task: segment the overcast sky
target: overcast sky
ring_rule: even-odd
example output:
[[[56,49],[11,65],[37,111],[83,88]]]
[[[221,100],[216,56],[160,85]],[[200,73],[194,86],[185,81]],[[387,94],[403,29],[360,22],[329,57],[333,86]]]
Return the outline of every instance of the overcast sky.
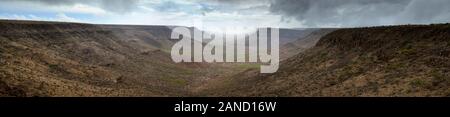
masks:
[[[0,0],[0,19],[7,19],[37,20],[58,21],[66,21],[105,24],[132,24],[155,25],[173,25],[192,26],[194,21],[202,21],[204,26],[214,26],[221,27],[226,26],[269,27],[296,28],[335,27],[349,27],[404,24],[421,24],[450,22],[450,0],[184,0],[186,1],[178,0]]]

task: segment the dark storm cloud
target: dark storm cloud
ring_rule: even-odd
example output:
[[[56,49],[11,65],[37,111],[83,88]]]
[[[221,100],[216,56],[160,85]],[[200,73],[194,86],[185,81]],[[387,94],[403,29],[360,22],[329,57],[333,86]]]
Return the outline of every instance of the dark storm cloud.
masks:
[[[366,26],[387,25],[410,24],[418,24],[439,23],[450,22],[450,0],[199,0],[202,2],[225,6],[232,11],[244,12],[247,14],[257,13],[266,11],[283,16],[282,20],[287,22],[295,20],[308,27],[343,27]]]
[[[450,0],[413,0],[408,6],[405,10],[403,14],[401,14],[404,19],[409,21],[410,22],[426,23],[429,22],[450,22]]]
[[[286,18],[294,18],[299,21],[310,27],[333,26],[362,26],[385,25],[397,24],[418,23],[427,23],[450,22],[450,9],[448,6],[450,2],[449,0],[274,0],[271,1],[270,10],[273,13],[282,15]]]
[[[387,18],[393,17],[397,14],[403,11],[410,1],[408,0],[274,0],[271,5],[270,12],[278,13],[283,15],[287,17],[291,17],[295,18],[299,21],[304,23],[304,25],[315,27],[319,26],[356,26],[373,25],[377,25],[384,22],[389,22]]]

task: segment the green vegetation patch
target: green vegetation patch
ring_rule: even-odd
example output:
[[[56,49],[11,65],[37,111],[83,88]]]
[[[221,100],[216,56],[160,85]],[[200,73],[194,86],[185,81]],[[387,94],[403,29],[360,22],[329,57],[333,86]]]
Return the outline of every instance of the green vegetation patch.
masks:
[[[188,84],[187,80],[180,78],[161,78],[162,80],[168,82],[170,84],[172,84],[176,86],[184,86]]]
[[[421,79],[415,79],[411,81],[410,84],[411,86],[416,87],[423,87],[427,85],[425,84],[427,84],[425,80]]]

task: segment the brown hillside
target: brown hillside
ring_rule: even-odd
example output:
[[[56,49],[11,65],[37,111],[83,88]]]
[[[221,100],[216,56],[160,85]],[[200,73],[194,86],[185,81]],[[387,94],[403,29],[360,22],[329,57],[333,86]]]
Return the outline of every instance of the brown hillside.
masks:
[[[148,27],[144,28],[137,26],[102,26],[98,25],[52,22],[10,21],[0,21],[0,55],[1,59],[0,64],[0,94],[8,96],[155,96],[178,95],[188,95],[186,89],[188,83],[192,81],[190,77],[193,73],[194,66],[187,64],[175,64],[170,59],[170,55],[166,51],[174,42],[168,40],[168,36],[163,34],[170,34],[170,29],[160,26]],[[145,37],[141,35],[150,35]],[[120,31],[126,33],[118,33]]]
[[[278,72],[274,74],[264,75],[257,74],[257,71],[249,71],[232,78],[229,82],[227,86],[220,86],[210,91],[214,95],[255,96],[450,96],[450,24],[440,24],[438,25],[423,25],[395,26],[364,28],[340,29],[329,34],[322,38],[315,47],[291,58],[282,63]],[[220,93],[213,93],[221,91]]]

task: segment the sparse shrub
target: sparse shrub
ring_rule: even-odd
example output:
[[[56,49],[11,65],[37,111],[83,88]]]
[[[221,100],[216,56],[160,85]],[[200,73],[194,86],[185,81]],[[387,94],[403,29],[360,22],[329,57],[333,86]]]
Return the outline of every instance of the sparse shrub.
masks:
[[[401,68],[405,68],[407,66],[403,63],[399,62],[396,62],[392,63],[388,63],[387,67],[385,68],[390,71],[395,70],[401,70]]]
[[[410,45],[409,45],[405,47],[400,49],[400,50],[397,51],[397,54],[404,55],[409,55],[413,54],[418,50],[414,50],[416,49],[414,48]]]
[[[162,78],[162,80],[167,82],[173,85],[178,86],[182,86],[187,85],[188,82],[184,79],[180,78]]]
[[[415,79],[411,81],[410,84],[411,85],[414,87],[422,87],[426,85],[426,82],[422,79]]]
[[[49,64],[48,67],[49,67],[49,71],[54,73],[63,74],[67,74],[68,73],[61,65],[55,64]]]
[[[53,70],[58,69],[58,65],[56,64],[50,64],[47,66],[51,69],[55,69]]]
[[[447,84],[450,83],[450,78],[446,77],[444,74],[439,71],[435,70],[433,70],[430,74],[432,77],[432,85],[435,86],[440,84],[443,83]]]
[[[241,69],[255,69],[259,68],[260,64],[248,64],[244,63],[244,64],[237,65],[239,66],[236,68]]]
[[[363,69],[356,65],[352,64],[353,65],[345,66],[345,67],[341,69],[342,70],[338,72],[338,80],[341,82],[353,77],[357,76],[363,73]]]

